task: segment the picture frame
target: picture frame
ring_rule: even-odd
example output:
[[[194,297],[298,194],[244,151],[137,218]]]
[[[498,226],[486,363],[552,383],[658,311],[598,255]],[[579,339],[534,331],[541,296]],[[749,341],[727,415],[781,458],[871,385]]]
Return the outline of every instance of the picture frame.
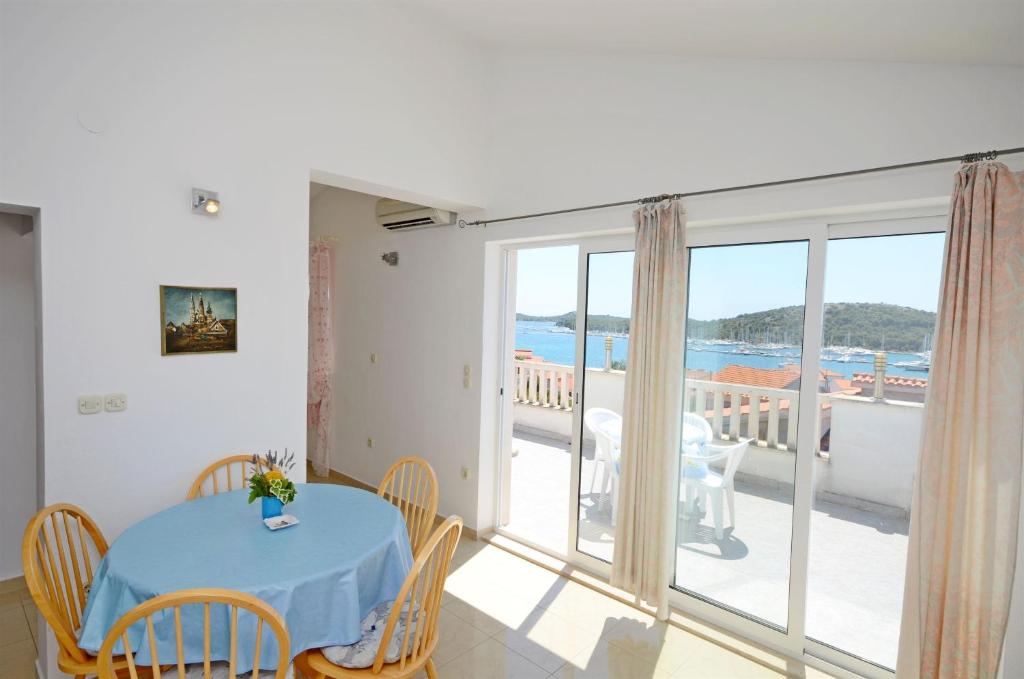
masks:
[[[201,286],[160,285],[161,356],[172,356],[223,353],[237,353],[237,288]]]

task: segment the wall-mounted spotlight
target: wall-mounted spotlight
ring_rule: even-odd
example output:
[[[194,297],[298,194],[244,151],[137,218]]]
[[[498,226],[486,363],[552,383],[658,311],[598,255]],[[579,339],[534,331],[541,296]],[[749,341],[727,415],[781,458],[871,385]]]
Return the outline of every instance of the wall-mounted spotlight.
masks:
[[[216,216],[220,210],[220,201],[216,192],[206,190],[197,188],[192,188],[192,212],[196,214],[200,214],[208,216]]]

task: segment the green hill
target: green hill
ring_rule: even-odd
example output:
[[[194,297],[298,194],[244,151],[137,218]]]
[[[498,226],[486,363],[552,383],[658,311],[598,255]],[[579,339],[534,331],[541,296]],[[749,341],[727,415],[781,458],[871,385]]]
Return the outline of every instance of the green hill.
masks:
[[[926,337],[933,332],[936,313],[901,306],[873,303],[831,303],[825,305],[824,344],[856,346],[874,350],[884,349],[894,351],[920,351]],[[688,319],[687,333],[690,338],[739,340],[757,343],[799,343],[803,330],[803,307],[790,306],[723,319],[707,320]],[[588,318],[588,330],[592,332],[629,333],[629,318],[600,315]],[[576,313],[570,312],[557,316],[533,316],[517,313],[516,320],[552,322],[561,327],[575,329]]]

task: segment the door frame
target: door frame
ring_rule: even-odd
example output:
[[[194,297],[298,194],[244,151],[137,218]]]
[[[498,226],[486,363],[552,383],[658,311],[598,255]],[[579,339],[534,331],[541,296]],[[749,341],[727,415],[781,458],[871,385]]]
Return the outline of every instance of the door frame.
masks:
[[[806,636],[806,623],[811,513],[813,509],[813,465],[816,452],[815,417],[798,417],[797,452],[795,461],[787,628],[780,629],[686,591],[671,587],[670,604],[673,608],[760,643],[804,663],[844,676],[874,679],[893,679],[892,671]],[[687,248],[803,240],[808,242],[807,274],[801,369],[804,375],[817,375],[820,369],[826,268],[829,240],[851,238],[907,235],[945,231],[946,209],[937,205],[910,209],[890,210],[820,219],[798,220],[768,224],[750,224],[698,228],[687,234]],[[814,404],[813,414],[817,415],[817,379],[800,381],[800,404]]]
[[[630,234],[591,237],[580,241],[578,256],[577,283],[576,350],[574,370],[574,385],[571,480],[569,510],[569,536],[568,551],[569,563],[609,579],[611,572],[611,564],[580,550],[578,546],[578,536],[583,435],[586,390],[585,386],[586,378],[585,356],[586,348],[586,314],[589,291],[589,264],[591,255],[604,253],[633,252],[636,238]]]
[[[801,370],[814,375],[820,367],[821,329],[824,309],[824,279],[829,239],[903,235],[946,231],[947,205],[927,200],[919,204],[889,204],[874,209],[824,210],[791,218],[758,220],[742,218],[731,222],[692,226],[687,229],[687,247],[806,240],[808,244],[808,265]],[[797,456],[795,467],[788,624],[785,632],[672,587],[669,598],[672,609],[752,641],[802,663],[848,678],[893,679],[893,672],[806,637],[805,623],[811,511],[813,506],[814,418],[798,419],[798,451],[811,451]],[[558,553],[495,526],[495,532],[606,579],[610,572],[610,565],[576,550],[582,407],[574,407],[569,529],[570,535],[566,553]],[[632,231],[617,235],[596,235],[538,241],[510,242],[502,245],[503,252],[573,244],[580,248],[580,264],[586,264],[586,253],[599,252],[610,243],[632,240]],[[577,314],[586,309],[586,266],[577,267]],[[817,380],[801,381],[800,401],[817,403]],[[511,354],[500,361],[503,385],[507,384],[512,361]],[[582,364],[585,333],[577,333],[576,365]],[[504,290],[502,321],[508,316],[509,293],[515,291]],[[511,324],[507,323],[503,333],[514,332],[514,294],[511,300]],[[508,281],[509,257],[505,256],[502,277]],[[586,372],[573,390],[582,392]],[[512,399],[506,388],[501,398]],[[582,404],[576,394],[574,404]],[[500,422],[502,429],[512,424]]]

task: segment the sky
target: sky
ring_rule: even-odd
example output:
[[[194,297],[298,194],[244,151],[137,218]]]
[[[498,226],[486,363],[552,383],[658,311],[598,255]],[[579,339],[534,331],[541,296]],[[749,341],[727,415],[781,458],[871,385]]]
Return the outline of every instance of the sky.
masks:
[[[806,284],[807,243],[793,242],[695,248],[691,250],[689,302],[689,318],[709,320],[785,306],[803,304]],[[837,239],[829,242],[826,266],[825,302],[870,302],[894,304],[929,311],[936,311],[941,273],[944,233],[870,238]],[[517,312],[533,315],[557,315],[576,309],[578,247],[572,245],[518,251]],[[589,313],[630,316],[633,252],[590,254],[588,309]]]

